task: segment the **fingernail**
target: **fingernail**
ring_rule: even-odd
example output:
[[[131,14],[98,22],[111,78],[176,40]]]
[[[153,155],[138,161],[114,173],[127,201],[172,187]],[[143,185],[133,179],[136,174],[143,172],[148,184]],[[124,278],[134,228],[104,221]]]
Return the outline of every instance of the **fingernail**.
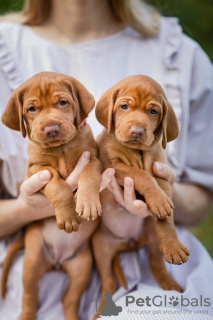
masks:
[[[110,169],[107,175],[109,179],[110,177],[110,179],[114,176],[114,172],[111,170]]]
[[[88,151],[84,153],[84,157],[86,160],[90,160],[90,151],[89,153]]]
[[[88,217],[87,220],[88,221],[91,219]]]
[[[81,212],[79,212],[78,215],[79,216],[83,213]]]
[[[98,215],[101,216],[101,214],[102,213],[98,212]]]
[[[163,168],[162,164],[161,164],[158,162],[156,162],[156,168],[158,173],[162,173],[163,172]]]
[[[95,217],[92,217],[93,222],[95,219]]]
[[[125,186],[129,188],[131,187],[131,181],[127,180],[125,180]]]
[[[42,181],[46,181],[50,179],[51,175],[49,171],[47,170],[42,171],[39,175],[39,177]]]

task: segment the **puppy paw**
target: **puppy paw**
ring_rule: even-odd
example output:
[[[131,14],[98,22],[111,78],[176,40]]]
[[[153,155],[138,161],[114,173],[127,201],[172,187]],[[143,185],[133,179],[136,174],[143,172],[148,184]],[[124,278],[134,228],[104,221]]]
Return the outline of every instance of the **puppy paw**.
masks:
[[[179,292],[183,292],[183,290],[181,286],[169,275],[170,276],[165,277],[164,275],[162,283],[160,283],[160,284],[162,288],[162,289],[167,290],[174,290]]]
[[[163,244],[161,244],[161,248],[164,254],[165,258],[166,261],[172,264],[176,264],[179,265],[184,263],[188,261],[188,256],[190,255],[190,251],[179,241],[171,241],[168,239],[167,243]]]
[[[57,214],[56,212],[56,219],[57,225],[60,230],[65,230],[65,232],[69,233],[76,232],[78,231],[80,222],[80,219],[75,212],[75,214],[70,213],[69,215],[61,214]]]
[[[84,193],[84,195],[78,191],[76,202],[76,211],[78,215],[79,216],[84,219],[88,220],[94,220],[99,216],[100,216],[102,211],[99,195],[99,192],[97,196],[96,197],[93,193],[89,194],[87,191],[87,194]]]
[[[169,197],[162,191],[156,195],[156,194],[150,197],[149,197],[148,201],[146,200],[148,206],[153,215],[161,219],[165,219],[167,217],[172,215],[174,206],[173,203]]]

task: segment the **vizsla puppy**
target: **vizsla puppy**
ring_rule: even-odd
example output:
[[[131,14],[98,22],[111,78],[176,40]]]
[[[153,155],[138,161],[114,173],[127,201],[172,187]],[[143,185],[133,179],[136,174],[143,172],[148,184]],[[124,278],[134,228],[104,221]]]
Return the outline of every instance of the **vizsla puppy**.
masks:
[[[104,294],[108,291],[114,293],[117,286],[117,278],[123,286],[127,287],[119,262],[118,252],[137,249],[148,245],[151,251],[150,258],[151,268],[161,287],[168,290],[182,290],[178,284],[171,278],[166,269],[163,256],[169,263],[180,264],[186,262],[190,253],[188,249],[182,245],[178,239],[175,229],[172,215],[174,207],[171,198],[169,182],[164,179],[154,176],[152,169],[153,163],[157,161],[165,162],[164,150],[168,142],[176,138],[178,134],[178,126],[175,114],[160,85],[147,76],[137,75],[125,78],[104,93],[98,102],[96,108],[96,116],[100,123],[106,128],[98,138],[100,156],[104,169],[111,167],[115,168],[115,173],[118,183],[123,187],[125,176],[133,179],[136,191],[144,198],[153,216],[143,220],[126,212],[119,210],[119,206],[110,192],[106,190],[102,194],[103,217],[101,225],[92,237],[92,244],[97,267],[100,275],[102,287],[102,300],[98,315],[104,304]],[[154,218],[157,217],[157,226]]]
[[[86,221],[81,218],[95,220],[101,211],[99,192],[102,166],[97,158],[97,147],[90,128],[87,124],[81,125],[94,106],[94,98],[79,81],[66,75],[48,72],[44,72],[36,75],[17,88],[10,99],[2,116],[3,123],[12,129],[21,131],[24,138],[28,134],[29,140],[28,147],[27,178],[35,173],[47,168],[53,176],[41,192],[47,196],[55,207],[56,219],[52,217],[27,226],[24,236],[12,245],[5,260],[2,276],[2,295],[5,296],[7,278],[10,265],[15,254],[20,248],[25,247],[23,282],[24,291],[23,296],[23,308],[21,320],[35,320],[38,303],[38,285],[39,281],[46,271],[53,269],[62,269],[66,271],[71,280],[63,299],[64,310],[66,320],[77,320],[79,300],[89,282],[92,265],[92,259],[89,241],[91,235],[98,225],[98,221]],[[90,162],[81,173],[78,183],[77,205],[74,200],[73,194],[65,180],[76,165],[83,151],[89,151],[91,155]],[[72,234],[66,234],[77,230],[79,231]],[[66,233],[57,228],[65,229]],[[78,230],[81,221],[82,227]]]

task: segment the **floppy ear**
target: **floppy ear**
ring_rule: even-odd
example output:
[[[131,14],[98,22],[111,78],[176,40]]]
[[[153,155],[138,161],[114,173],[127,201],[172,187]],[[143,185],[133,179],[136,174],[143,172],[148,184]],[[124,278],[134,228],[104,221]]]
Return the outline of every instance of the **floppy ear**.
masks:
[[[73,77],[69,77],[69,79],[64,81],[67,86],[68,84],[69,89],[70,89],[77,107],[76,114],[76,124],[79,126],[88,116],[88,115],[95,105],[95,101],[93,96],[84,86],[84,85],[74,78]]]
[[[177,138],[179,132],[179,128],[176,116],[171,104],[170,104],[166,98],[165,97],[163,104],[163,113],[162,126],[163,134],[162,145],[165,150],[167,142],[169,142]]]
[[[108,129],[108,133],[110,134],[112,129],[113,113],[113,110],[115,102],[116,96],[117,96],[119,91],[118,89],[116,90],[114,86],[113,87],[104,92],[98,102],[97,102],[95,111],[97,120],[107,129]]]
[[[23,137],[25,138],[26,136],[26,131],[24,123],[23,114],[23,106],[22,99],[23,89],[17,88],[13,93],[7,104],[7,105],[2,115],[2,120],[3,124],[12,129],[17,131],[21,131]]]

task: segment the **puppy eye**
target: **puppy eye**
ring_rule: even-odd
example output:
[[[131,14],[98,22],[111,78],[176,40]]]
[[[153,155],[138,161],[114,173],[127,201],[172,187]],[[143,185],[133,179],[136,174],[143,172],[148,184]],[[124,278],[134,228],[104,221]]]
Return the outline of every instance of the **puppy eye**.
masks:
[[[67,104],[68,102],[64,100],[60,100],[60,105],[63,106]]]
[[[157,114],[157,111],[155,109],[151,109],[150,112],[152,114]]]
[[[32,106],[26,110],[29,112],[35,112],[36,110],[34,106]]]
[[[127,110],[128,109],[128,105],[121,105],[120,108],[124,110]]]

